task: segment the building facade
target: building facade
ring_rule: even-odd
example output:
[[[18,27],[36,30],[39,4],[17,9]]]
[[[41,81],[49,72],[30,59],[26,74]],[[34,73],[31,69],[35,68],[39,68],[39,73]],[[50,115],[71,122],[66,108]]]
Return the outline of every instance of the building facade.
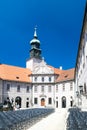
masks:
[[[76,95],[77,99],[76,102],[77,106],[84,107],[82,108],[87,108],[87,3],[86,5],[85,12],[83,22],[81,33],[79,45],[78,50],[77,58],[76,62],[75,75],[75,81]]]
[[[74,76],[74,68],[67,70],[62,70],[62,68],[56,68],[47,64],[41,56],[40,42],[38,39],[36,29],[36,27],[34,33],[34,37],[30,42],[31,46],[30,53],[30,57],[26,62],[26,68],[17,67],[3,64],[0,64],[0,102],[1,102],[5,103],[8,99],[9,100],[13,103],[16,108],[18,104],[21,108],[35,107],[45,107],[64,108],[68,108],[73,106],[75,101],[75,97]]]

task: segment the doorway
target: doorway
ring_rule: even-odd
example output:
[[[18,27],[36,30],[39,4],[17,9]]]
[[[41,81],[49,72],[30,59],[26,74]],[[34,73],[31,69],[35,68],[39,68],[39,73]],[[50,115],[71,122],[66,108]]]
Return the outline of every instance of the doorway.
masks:
[[[20,98],[19,96],[15,98],[15,103],[20,109],[21,107],[21,99],[22,101],[21,96]]]
[[[58,101],[56,101],[56,108],[58,108]]]
[[[45,99],[43,97],[41,100],[41,106],[45,106]]]
[[[64,95],[62,98],[62,108],[66,108],[66,97]]]

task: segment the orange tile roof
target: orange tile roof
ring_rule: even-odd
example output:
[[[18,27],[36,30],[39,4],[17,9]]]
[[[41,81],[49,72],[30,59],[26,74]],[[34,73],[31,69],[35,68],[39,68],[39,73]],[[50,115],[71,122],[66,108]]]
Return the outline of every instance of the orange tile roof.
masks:
[[[0,65],[0,78],[4,80],[16,81],[21,82],[31,82],[30,78],[31,72],[29,69],[25,68],[18,67],[9,65],[1,64]]]
[[[1,64],[0,65],[0,78],[3,80],[15,81],[22,82],[28,82],[26,83],[32,82],[30,79],[30,75],[32,74],[31,70],[27,68],[23,68],[9,65]],[[58,75],[58,77],[55,82],[60,82],[74,79],[74,73],[75,69],[74,68],[72,69],[66,70],[62,70],[55,68],[51,66],[49,66],[53,71],[54,69],[54,74]]]
[[[74,75],[75,69],[73,68],[74,69],[65,70],[60,74],[56,81],[57,82],[67,81],[70,80],[74,80]]]
[[[56,68],[53,67],[48,65],[53,71],[54,69],[54,74],[58,75],[58,77],[55,82],[60,82],[70,80],[74,80],[74,75],[75,69],[74,68],[67,70],[63,70]]]

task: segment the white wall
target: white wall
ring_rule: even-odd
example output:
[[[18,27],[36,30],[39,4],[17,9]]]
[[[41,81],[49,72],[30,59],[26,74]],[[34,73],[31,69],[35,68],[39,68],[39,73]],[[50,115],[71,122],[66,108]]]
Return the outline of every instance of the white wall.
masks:
[[[26,108],[26,102],[28,101],[27,98],[29,98],[30,105],[31,107],[31,90],[32,92],[31,88],[32,90],[31,84],[16,82],[4,81],[4,85],[3,83],[4,89],[4,100],[7,99],[8,96],[11,101],[12,97],[14,100],[15,102],[15,99],[17,96],[21,97],[22,101],[22,106],[20,107]],[[6,88],[7,88],[7,84],[10,84],[10,91],[7,91]],[[30,88],[30,92],[26,92],[26,87],[29,86]],[[17,92],[17,85],[20,85],[20,92]],[[14,106],[15,104],[15,103],[14,101]]]
[[[51,106],[54,107],[54,100],[53,102],[54,96],[54,85],[50,84],[41,84],[43,85],[37,84],[39,85],[35,84],[34,86],[33,84],[33,105],[34,103],[34,98],[38,98],[38,104],[33,106],[41,107],[39,106],[41,106],[41,99],[44,98],[45,100],[45,106]],[[52,98],[52,104],[50,105],[48,103],[48,98]],[[52,89],[51,88],[51,92],[48,92],[48,88],[50,85]],[[34,87],[37,86],[37,92],[34,91]],[[41,91],[41,87],[44,86],[44,92]]]
[[[63,96],[66,97],[66,107],[69,108],[70,107],[70,103],[71,99],[70,97],[72,96],[74,101],[74,88],[75,90],[74,85],[74,81],[68,81],[67,82],[57,83],[55,86],[55,102],[58,101],[58,108],[62,108],[62,98]],[[72,82],[73,84],[73,90],[70,90],[70,83]],[[58,92],[56,92],[56,85],[58,85]],[[63,92],[63,84],[65,84],[65,89]],[[59,99],[56,98],[57,96],[58,98]],[[56,103],[55,106],[56,108]]]

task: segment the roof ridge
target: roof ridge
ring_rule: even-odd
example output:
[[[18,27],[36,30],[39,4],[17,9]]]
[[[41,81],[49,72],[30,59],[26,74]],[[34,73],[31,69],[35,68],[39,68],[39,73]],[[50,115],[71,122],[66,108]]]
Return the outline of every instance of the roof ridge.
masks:
[[[13,67],[21,69],[27,69],[31,71],[31,69],[18,66],[11,65],[5,64],[0,64],[0,66],[1,66],[5,65],[3,66]]]

